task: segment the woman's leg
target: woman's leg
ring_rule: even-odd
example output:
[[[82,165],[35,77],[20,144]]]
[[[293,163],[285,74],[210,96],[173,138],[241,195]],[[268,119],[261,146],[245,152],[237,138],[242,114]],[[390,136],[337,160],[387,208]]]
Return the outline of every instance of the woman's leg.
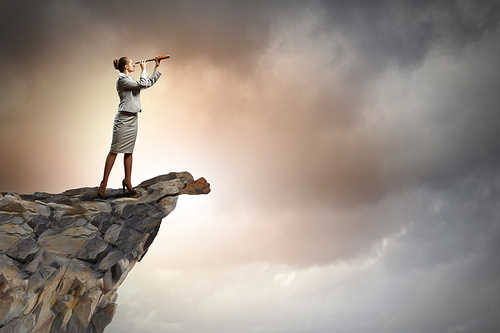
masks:
[[[125,153],[124,155],[124,159],[125,177],[125,182],[131,186],[131,181],[132,163],[132,153]]]
[[[131,183],[131,179],[132,161],[132,153],[126,153],[124,156],[125,177],[125,178],[122,183],[123,187],[123,190],[125,190],[125,186],[126,187],[129,193],[133,195],[137,193],[137,192],[133,187]]]
[[[110,152],[107,156],[105,164],[103,179],[103,183],[106,185],[107,185],[108,179],[113,166],[116,159],[117,154],[116,153],[112,153]]]
[[[103,197],[105,193],[105,191],[110,173],[115,161],[117,155],[116,153],[112,153],[110,152],[107,156],[105,163],[105,165],[103,179],[100,184],[97,194],[98,197]]]

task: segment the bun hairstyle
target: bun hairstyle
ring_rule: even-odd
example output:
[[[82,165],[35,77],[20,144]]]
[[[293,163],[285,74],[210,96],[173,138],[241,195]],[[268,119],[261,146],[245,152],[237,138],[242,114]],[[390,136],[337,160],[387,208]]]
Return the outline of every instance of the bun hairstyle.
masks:
[[[123,72],[125,69],[125,65],[127,65],[129,61],[129,58],[127,57],[121,57],[120,59],[116,59],[113,61],[114,67],[115,69],[121,71],[119,72]]]

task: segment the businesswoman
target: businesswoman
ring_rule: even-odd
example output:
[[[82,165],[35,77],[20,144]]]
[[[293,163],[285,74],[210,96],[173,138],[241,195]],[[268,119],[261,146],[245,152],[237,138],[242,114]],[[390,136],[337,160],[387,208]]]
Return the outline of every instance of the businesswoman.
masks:
[[[140,60],[141,73],[139,82],[133,79],[128,75],[135,71],[135,66],[131,58],[125,57],[113,60],[114,68],[120,72],[116,81],[116,87],[120,100],[117,113],[114,119],[113,133],[111,147],[105,162],[104,174],[97,193],[98,197],[103,197],[104,195],[110,173],[118,153],[124,153],[124,159],[125,177],[122,182],[123,192],[127,189],[130,194],[135,194],[136,190],[131,186],[132,155],[134,148],[137,135],[138,119],[138,113],[142,111],[140,100],[140,92],[144,89],[151,87],[159,78],[162,74],[157,70],[160,65],[160,61],[158,57],[155,58],[155,69],[149,77],[146,71],[146,60]]]

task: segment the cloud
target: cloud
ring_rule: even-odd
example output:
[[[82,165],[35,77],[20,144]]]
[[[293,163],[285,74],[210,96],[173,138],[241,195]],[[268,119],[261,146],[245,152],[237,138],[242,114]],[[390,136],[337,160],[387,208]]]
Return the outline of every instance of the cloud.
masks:
[[[113,84],[116,76],[110,61],[124,54],[136,59],[169,52],[173,58],[162,64],[163,77],[154,88],[145,92],[133,177],[155,176],[166,168],[187,169],[208,178],[214,191],[201,202],[183,198],[149,253],[158,281],[169,281],[142,296],[144,280],[131,278],[138,291],[131,291],[130,304],[117,317],[136,329],[145,325],[153,331],[231,331],[245,323],[252,330],[294,331],[383,332],[411,329],[432,332],[479,332],[498,327],[495,289],[498,284],[498,222],[499,115],[498,24],[500,7],[497,1],[469,2],[324,1],[320,2],[202,1],[135,2],[129,1],[54,1],[39,3],[16,2],[3,5],[0,59],[7,67],[0,88],[0,154],[5,162],[0,173],[0,189],[30,192],[98,184],[110,138],[111,125],[117,102]],[[220,320],[213,319],[240,305],[239,310]]]
[[[112,90],[94,70],[102,71],[111,82],[114,73],[103,57],[111,59],[122,53],[135,57],[166,49],[174,51],[166,76],[171,104],[180,108],[196,133],[193,144],[216,155],[220,171],[238,170],[232,178],[219,178],[247,188],[239,198],[267,222],[277,221],[285,250],[304,239],[302,249],[307,249],[314,239],[325,239],[314,249],[305,251],[303,262],[310,260],[328,261],[369,252],[385,234],[398,232],[398,222],[387,217],[392,199],[405,189],[421,186],[447,187],[477,169],[494,169],[497,165],[496,114],[498,77],[495,73],[495,53],[498,48],[494,31],[498,14],[496,8],[468,3],[456,4],[372,2],[368,5],[355,2],[294,3],[286,6],[261,2],[217,2],[208,4],[195,2],[146,3],[140,6],[132,2],[66,2],[54,1],[39,7],[21,3],[11,9],[22,14],[30,26],[19,26],[19,37],[2,36],[9,50],[3,57],[25,63],[38,46],[44,66],[55,66],[62,71],[22,70],[3,91],[9,91],[1,117],[16,123],[37,111],[34,120],[22,126],[33,135],[2,149],[12,158],[22,150],[28,156],[57,147],[65,153],[82,138],[69,136],[63,144],[64,134],[82,132],[81,137],[90,140],[84,133],[97,122],[83,114],[98,115],[104,129],[104,116],[92,109],[114,108]],[[38,164],[37,169],[24,167],[6,170],[5,179],[25,179],[28,184],[50,170]],[[156,108],[161,109],[165,101],[160,90],[151,90],[146,98],[159,102]],[[31,138],[51,132],[43,144]],[[71,126],[65,131],[55,125],[62,120]],[[170,114],[158,119],[162,123],[171,123]],[[378,231],[372,230],[373,221],[378,221]],[[82,68],[86,74],[75,75]],[[228,191],[239,191],[228,185]],[[290,256],[300,257],[296,250]]]

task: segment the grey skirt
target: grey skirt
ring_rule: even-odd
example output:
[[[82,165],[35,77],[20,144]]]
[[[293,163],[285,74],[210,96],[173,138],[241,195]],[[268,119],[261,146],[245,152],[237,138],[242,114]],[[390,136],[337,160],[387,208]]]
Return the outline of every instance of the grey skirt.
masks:
[[[138,117],[137,113],[133,113],[121,111],[118,111],[114,119],[113,134],[111,146],[110,151],[112,153],[133,153],[134,148],[137,135],[138,123]]]

